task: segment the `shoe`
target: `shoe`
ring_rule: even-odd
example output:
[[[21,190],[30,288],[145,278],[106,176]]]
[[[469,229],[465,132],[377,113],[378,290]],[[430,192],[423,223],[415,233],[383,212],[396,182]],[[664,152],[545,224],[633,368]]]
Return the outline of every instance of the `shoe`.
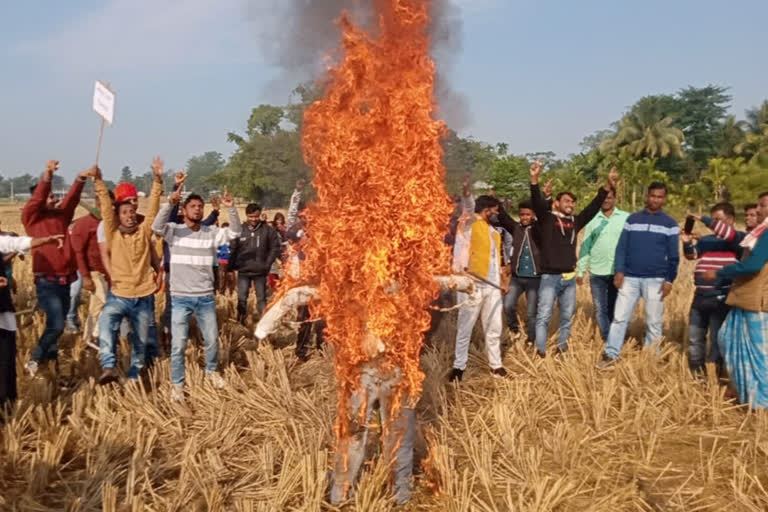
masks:
[[[495,378],[504,378],[508,376],[508,372],[502,367],[498,368],[496,368],[491,370],[492,377]]]
[[[452,382],[458,383],[462,381],[464,370],[462,370],[454,368],[451,373],[450,378],[449,376],[449,381]]]
[[[118,371],[114,368],[105,368],[99,378],[99,385],[105,385],[119,381],[119,375]]]
[[[211,385],[215,389],[223,389],[227,387],[227,383],[223,378],[218,372],[206,372],[206,378]]]
[[[535,346],[535,339],[531,338],[527,338],[525,344],[527,345],[525,346],[532,347],[534,344]]]
[[[611,358],[605,354],[603,354],[601,361],[599,361],[596,367],[601,370],[611,370],[615,369],[616,359]]]
[[[559,357],[568,353],[568,349],[564,349],[556,348],[554,355],[554,357]]]
[[[65,326],[65,332],[69,334],[76,334],[79,332],[80,328],[74,324],[68,323]]]
[[[181,403],[185,402],[184,389],[183,385],[172,385],[171,392],[171,400],[174,402]]]
[[[536,353],[538,357],[542,359],[546,358],[546,352],[539,351],[538,348],[536,352]]]
[[[29,372],[31,377],[35,377],[38,371],[39,367],[39,365],[37,361],[33,360],[29,360],[24,366],[25,369]]]

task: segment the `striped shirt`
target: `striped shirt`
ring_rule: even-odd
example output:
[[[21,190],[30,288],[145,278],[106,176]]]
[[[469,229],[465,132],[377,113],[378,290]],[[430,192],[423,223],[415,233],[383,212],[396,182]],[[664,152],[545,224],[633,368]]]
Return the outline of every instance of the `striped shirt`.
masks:
[[[214,278],[213,269],[218,247],[239,236],[242,228],[237,209],[233,207],[228,209],[230,226],[226,228],[200,225],[198,230],[192,230],[187,225],[168,222],[172,206],[167,204],[162,207],[152,227],[154,232],[167,243],[170,251],[170,287],[171,295],[196,297],[214,294]]]

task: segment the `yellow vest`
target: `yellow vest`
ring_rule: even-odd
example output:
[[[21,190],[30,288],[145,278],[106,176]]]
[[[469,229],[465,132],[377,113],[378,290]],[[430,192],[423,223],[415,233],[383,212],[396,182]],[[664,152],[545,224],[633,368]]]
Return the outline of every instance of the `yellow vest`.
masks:
[[[491,237],[492,235],[497,250],[495,256],[497,259],[497,268],[500,276],[502,263],[501,258],[501,235],[484,220],[478,218],[472,223],[471,230],[468,269],[482,277],[487,279],[490,266]]]

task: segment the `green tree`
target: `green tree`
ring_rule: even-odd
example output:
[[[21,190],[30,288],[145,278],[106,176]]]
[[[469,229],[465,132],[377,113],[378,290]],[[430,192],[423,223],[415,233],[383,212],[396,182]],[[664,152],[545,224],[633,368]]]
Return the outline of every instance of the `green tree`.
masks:
[[[187,180],[185,182],[185,188],[187,189],[206,196],[212,191],[216,189],[217,185],[211,177],[221,170],[226,163],[223,157],[220,153],[213,151],[209,151],[201,155],[195,156],[189,159],[186,165]]]
[[[682,146],[684,139],[683,131],[674,125],[674,117],[668,115],[671,100],[667,97],[660,97],[650,96],[641,99],[632,108],[619,122],[615,135],[601,144],[601,151],[608,152],[617,152],[622,149],[626,149],[634,158],[649,158],[664,157],[671,155],[679,157],[683,156]]]
[[[714,202],[721,202],[728,177],[740,173],[745,161],[741,158],[711,158],[708,163],[708,171],[702,174],[701,178],[703,182],[708,184],[711,191]]]
[[[491,164],[488,179],[496,194],[501,197],[512,199],[518,201],[529,196],[529,172],[530,162],[526,157],[514,155],[508,155],[495,159]]]
[[[721,157],[728,158],[737,156],[736,150],[744,141],[749,125],[748,121],[738,120],[733,115],[729,115],[721,127],[721,132],[719,136],[719,147],[716,154]]]
[[[709,159],[717,154],[722,144],[723,126],[732,96],[727,94],[728,88],[711,85],[705,87],[699,88],[690,86],[680,91],[677,96],[678,110],[674,124],[683,130],[685,140],[684,149],[694,168],[701,171],[706,168]]]
[[[448,190],[459,191],[461,186],[461,181],[464,175],[469,174],[474,179],[490,179],[490,172],[492,167],[499,155],[498,150],[506,154],[506,149],[503,145],[496,149],[485,143],[474,140],[470,137],[462,138],[454,130],[449,130],[448,134],[441,141],[444,153],[443,160],[446,171],[446,185]]]
[[[133,175],[131,170],[129,166],[124,166],[121,171],[120,182],[121,183],[132,183],[133,181]]]

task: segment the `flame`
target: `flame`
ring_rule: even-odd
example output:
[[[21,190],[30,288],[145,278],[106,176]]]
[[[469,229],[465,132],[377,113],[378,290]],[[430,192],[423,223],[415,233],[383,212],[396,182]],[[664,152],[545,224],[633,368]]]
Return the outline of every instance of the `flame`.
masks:
[[[303,248],[306,258],[301,267],[301,280],[318,284],[319,300],[311,306],[313,317],[326,319],[326,337],[336,350],[334,363],[338,389],[337,441],[349,436],[348,402],[359,385],[361,364],[378,359],[385,370],[399,368],[403,376],[401,389],[397,389],[394,409],[407,399],[414,405],[420,395],[424,376],[419,367],[419,358],[430,317],[427,309],[439,291],[431,276],[449,271],[450,256],[443,239],[453,206],[445,190],[440,139],[446,131],[444,123],[432,118],[436,107],[434,93],[435,65],[429,54],[429,0],[373,0],[378,24],[375,37],[354,24],[347,12],[341,15],[342,51],[338,64],[330,69],[323,97],[305,110],[302,141],[305,161],[313,168],[317,200],[307,207],[307,236]]]

